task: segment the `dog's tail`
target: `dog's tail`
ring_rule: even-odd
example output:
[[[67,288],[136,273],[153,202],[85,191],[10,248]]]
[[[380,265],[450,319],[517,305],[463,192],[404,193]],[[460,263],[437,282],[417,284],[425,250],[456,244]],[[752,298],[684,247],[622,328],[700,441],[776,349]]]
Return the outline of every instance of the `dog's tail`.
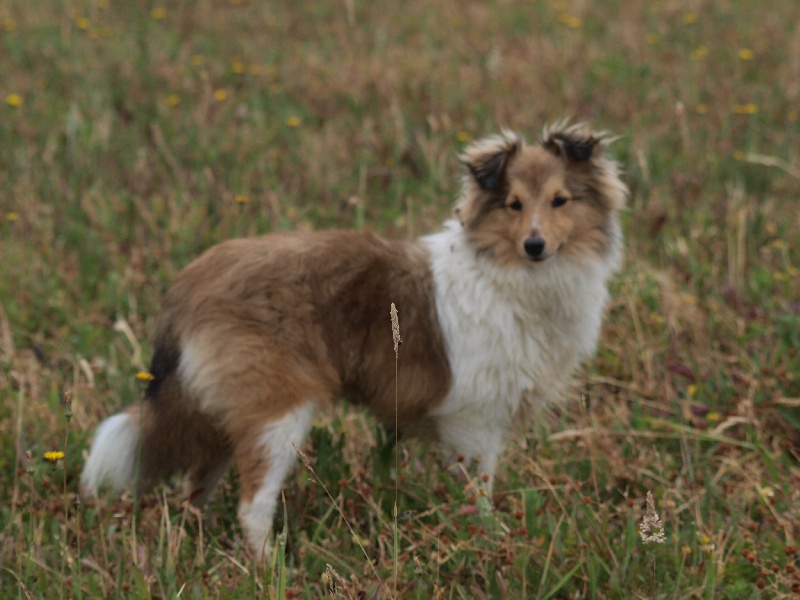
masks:
[[[90,453],[81,476],[81,485],[84,492],[95,493],[105,485],[117,491],[125,489],[142,492],[178,473],[187,473],[195,480],[201,479],[217,467],[228,452],[225,440],[208,416],[198,410],[181,384],[177,370],[180,353],[176,344],[163,343],[164,338],[169,336],[157,335],[156,349],[151,366],[152,379],[149,383],[143,399],[102,422],[96,431]]]

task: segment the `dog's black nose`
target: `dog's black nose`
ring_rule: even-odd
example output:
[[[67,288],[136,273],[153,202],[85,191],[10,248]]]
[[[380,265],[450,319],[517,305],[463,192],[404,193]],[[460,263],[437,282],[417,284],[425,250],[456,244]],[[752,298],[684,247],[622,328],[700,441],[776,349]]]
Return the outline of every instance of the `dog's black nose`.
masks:
[[[524,243],[524,248],[526,255],[530,258],[535,260],[541,258],[546,246],[545,240],[538,236],[536,237],[527,238]]]

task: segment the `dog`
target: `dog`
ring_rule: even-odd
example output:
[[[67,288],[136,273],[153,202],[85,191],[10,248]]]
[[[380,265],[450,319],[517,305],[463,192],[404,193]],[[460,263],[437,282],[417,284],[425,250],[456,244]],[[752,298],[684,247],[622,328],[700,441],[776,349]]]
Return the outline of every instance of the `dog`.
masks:
[[[82,488],[95,493],[103,485],[144,490],[178,473],[186,475],[185,494],[201,506],[233,461],[241,483],[237,516],[252,554],[264,560],[280,490],[319,409],[342,397],[368,408],[383,424],[436,441],[447,455],[476,461],[490,492],[506,434],[520,415],[559,400],[575,369],[596,350],[608,294],[607,281],[621,266],[623,244],[619,217],[628,193],[616,162],[608,156],[609,135],[592,132],[587,125],[560,123],[547,127],[538,143],[529,144],[510,130],[469,145],[460,157],[465,166],[461,192],[453,214],[440,231],[414,241],[388,241],[368,232],[271,233],[262,237],[229,240],[213,247],[180,272],[164,299],[155,335],[150,379],[142,401],[100,423],[81,477]],[[389,317],[391,303],[397,307],[403,342],[396,360]]]

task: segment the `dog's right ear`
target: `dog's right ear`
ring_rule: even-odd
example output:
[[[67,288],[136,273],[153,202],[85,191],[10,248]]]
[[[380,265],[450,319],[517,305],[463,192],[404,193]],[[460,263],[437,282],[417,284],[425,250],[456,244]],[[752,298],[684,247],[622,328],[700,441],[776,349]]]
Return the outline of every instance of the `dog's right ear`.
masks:
[[[515,134],[509,131],[504,131],[502,135],[492,137],[475,142],[467,147],[461,157],[471,176],[480,189],[487,192],[497,191],[504,179],[506,168],[510,160],[521,146],[521,139]]]

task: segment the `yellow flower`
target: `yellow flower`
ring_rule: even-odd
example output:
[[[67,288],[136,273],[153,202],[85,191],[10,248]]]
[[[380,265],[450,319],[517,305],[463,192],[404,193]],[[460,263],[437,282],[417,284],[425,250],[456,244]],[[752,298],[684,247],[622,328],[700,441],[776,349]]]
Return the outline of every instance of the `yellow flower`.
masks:
[[[706,416],[706,418],[709,423],[713,423],[718,422],[722,419],[721,414],[715,411],[710,411]]]
[[[692,51],[691,56],[692,60],[700,60],[706,57],[708,53],[708,48],[704,45],[699,45],[696,49]]]
[[[462,130],[457,133],[456,138],[459,142],[468,142],[471,138],[470,134],[467,132]]]
[[[301,122],[300,118],[296,116],[292,116],[288,118],[287,118],[285,122],[286,126],[291,128],[295,128],[299,126]]]
[[[715,544],[709,536],[703,533],[698,533],[698,541],[700,542],[700,546],[701,550],[709,554],[713,553],[716,548]]]
[[[5,31],[9,33],[16,31],[17,27],[17,21],[10,17],[5,17],[7,18],[0,19],[0,27]]]
[[[48,451],[43,454],[46,461],[52,462],[57,462],[63,459],[65,456],[64,452],[60,451]]]
[[[247,196],[243,195],[236,195],[234,199],[238,204],[243,205],[248,203],[249,202],[249,198]]]
[[[10,106],[15,107],[20,107],[23,103],[23,99],[21,95],[15,93],[11,93],[6,96],[6,103]]]
[[[190,60],[193,65],[196,66],[203,64],[204,60],[203,56],[201,55],[193,55]]]
[[[18,218],[18,214],[14,212],[10,212],[5,215],[5,217],[6,221],[11,222],[15,222]]]
[[[659,34],[652,32],[646,34],[645,39],[646,43],[649,45],[655,45],[660,41],[660,37]]]
[[[224,102],[228,97],[228,92],[227,90],[223,88],[219,88],[214,91],[214,98],[219,102]]]
[[[151,17],[156,20],[162,20],[166,18],[167,12],[164,7],[154,7],[151,11]]]
[[[738,161],[740,161],[744,160],[745,156],[743,152],[739,150],[737,150],[733,152],[733,158]]]
[[[245,72],[245,66],[242,62],[238,61],[233,61],[231,64],[231,69],[233,73],[237,74],[241,74]]]
[[[248,66],[247,70],[250,75],[259,75],[261,71],[261,70],[260,66],[256,64],[253,64]]]
[[[740,104],[734,105],[733,109],[733,113],[739,115],[752,115],[758,113],[758,108],[756,104],[752,103],[748,103],[746,104]]]
[[[773,272],[773,278],[778,281],[788,281],[790,278],[789,274],[785,272],[784,272],[777,271]]]
[[[567,12],[562,12],[558,17],[558,22],[570,28],[579,29],[582,25],[582,20],[578,17],[571,14]]]
[[[697,14],[698,13],[691,12],[684,14],[684,23],[688,25],[694,24],[698,22],[699,18]]]
[[[81,30],[88,30],[90,27],[90,22],[88,18],[83,16],[75,17],[75,23],[77,28]]]
[[[706,104],[704,103],[700,103],[696,105],[695,110],[697,114],[705,114],[708,112],[708,108]]]
[[[697,386],[693,384],[690,384],[687,388],[687,390],[689,397],[694,397],[696,394],[697,390]]]
[[[166,98],[166,102],[168,106],[173,107],[175,107],[179,105],[181,101],[180,97],[176,94],[171,94]]]
[[[136,374],[136,378],[142,381],[151,381],[155,378],[154,377],[151,373],[142,371]]]
[[[748,48],[743,48],[738,51],[738,56],[741,60],[746,61],[753,60],[754,56],[754,52]]]

